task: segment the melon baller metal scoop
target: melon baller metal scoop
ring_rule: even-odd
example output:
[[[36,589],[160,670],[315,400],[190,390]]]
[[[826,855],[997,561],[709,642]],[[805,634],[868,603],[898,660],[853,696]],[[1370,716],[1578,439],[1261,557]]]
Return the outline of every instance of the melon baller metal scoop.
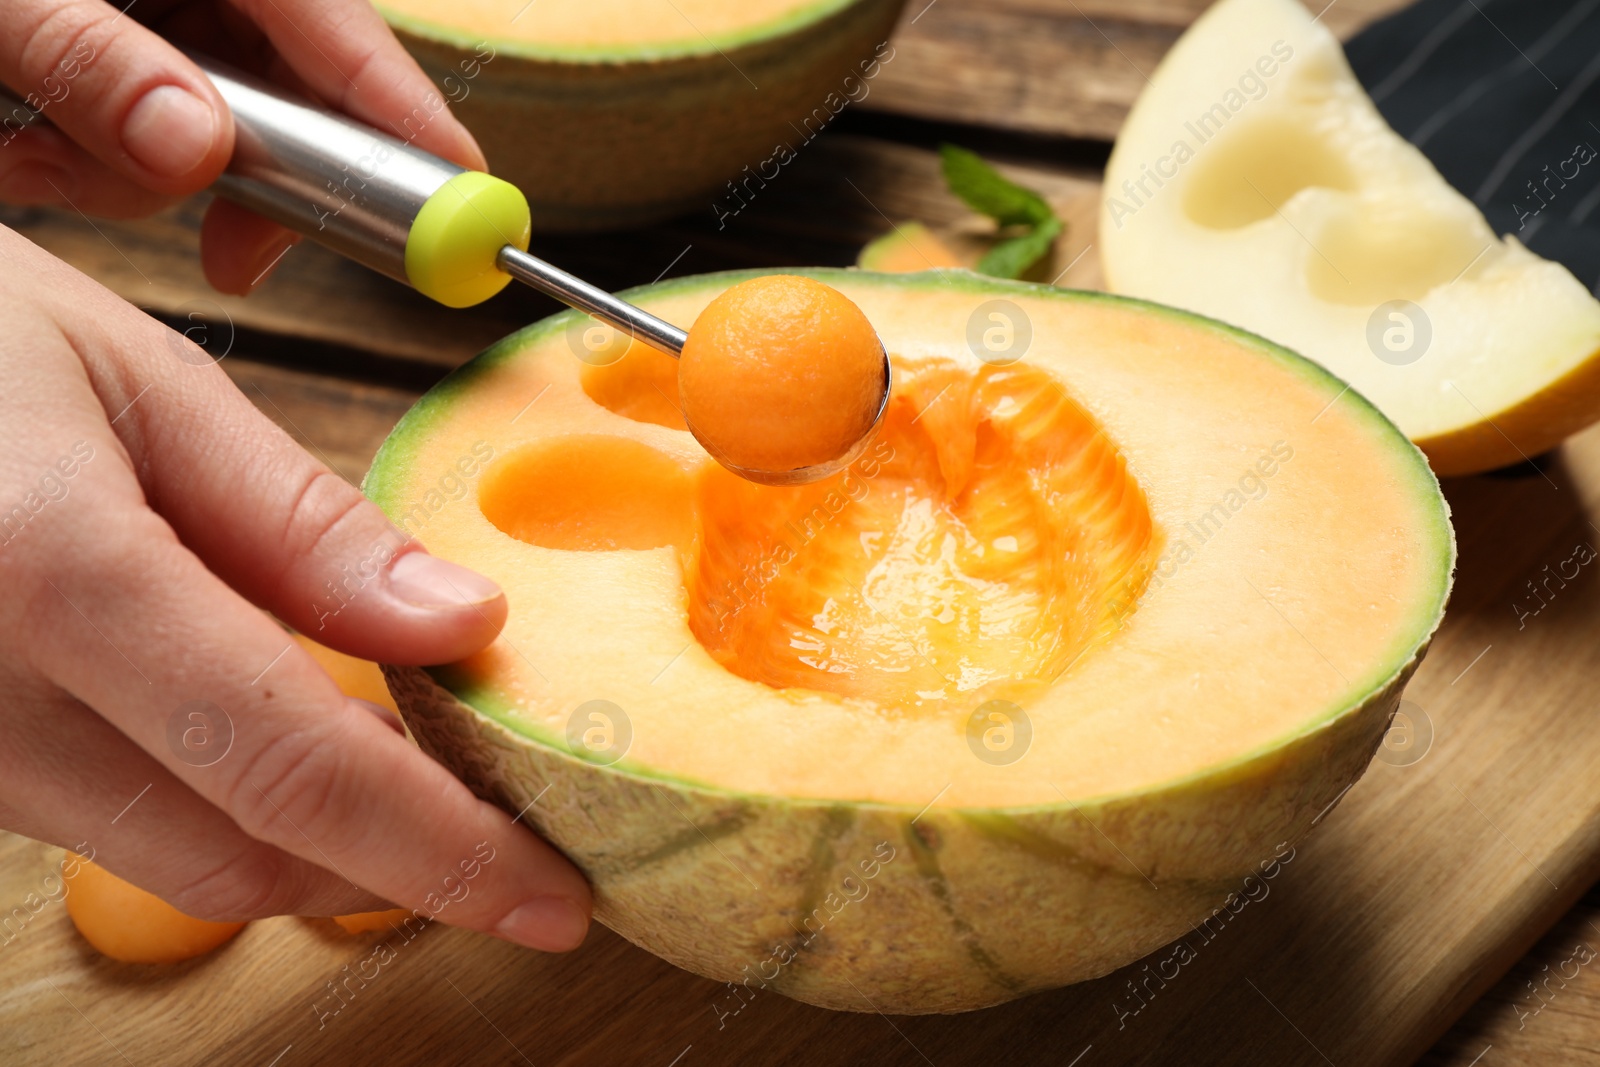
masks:
[[[526,199],[517,187],[482,172],[470,171],[356,121],[292,97],[277,88],[207,57],[191,53],[191,58],[208,74],[232,112],[236,129],[234,156],[213,191],[353,260],[403,282],[449,307],[467,307],[487,300],[514,278],[675,358],[681,356],[687,332],[527,252],[531,224]],[[750,470],[722,460],[736,474],[767,485],[797,485],[829,477],[854,460],[882,422],[890,393],[891,370],[886,353],[883,365],[883,396],[870,429],[848,453],[827,463],[780,471]]]

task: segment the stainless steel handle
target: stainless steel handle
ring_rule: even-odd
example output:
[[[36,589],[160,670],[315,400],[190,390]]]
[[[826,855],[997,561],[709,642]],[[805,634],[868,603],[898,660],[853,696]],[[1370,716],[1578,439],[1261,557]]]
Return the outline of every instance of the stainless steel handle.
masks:
[[[381,131],[288,94],[273,85],[200,53],[187,53],[212,81],[233,114],[235,150],[226,172],[212,184],[215,194],[248,208],[347,257],[409,285],[414,284],[406,269],[406,246],[418,214],[431,197],[465,169]],[[676,358],[682,354],[686,332],[509,243],[498,250],[494,265],[501,271]],[[28,108],[28,121],[49,121]]]
[[[462,168],[364,124],[290,96],[271,85],[201,54],[189,56],[211,78],[233,115],[236,133],[234,155],[226,173],[213,184],[214,191],[354,260],[405,283],[405,241],[423,204]]]
[[[409,284],[404,256],[408,237],[422,205],[462,168],[361,123],[287,95],[275,87],[206,56],[190,53],[190,57],[210,77],[232,112],[236,131],[235,151],[226,173],[212,185],[215,192],[376,270]],[[676,358],[682,353],[686,332],[510,244],[500,249],[495,264],[509,275]]]

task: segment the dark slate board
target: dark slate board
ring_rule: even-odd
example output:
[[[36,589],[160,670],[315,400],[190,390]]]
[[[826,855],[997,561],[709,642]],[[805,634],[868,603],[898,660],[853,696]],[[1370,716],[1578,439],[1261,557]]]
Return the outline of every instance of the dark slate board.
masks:
[[[1585,284],[1600,293],[1600,0],[1423,0],[1367,28],[1345,46],[1352,66],[1392,127],[1425,152],[1448,181],[1475,202],[1499,233],[1512,234],[1540,255],[1562,262]]]

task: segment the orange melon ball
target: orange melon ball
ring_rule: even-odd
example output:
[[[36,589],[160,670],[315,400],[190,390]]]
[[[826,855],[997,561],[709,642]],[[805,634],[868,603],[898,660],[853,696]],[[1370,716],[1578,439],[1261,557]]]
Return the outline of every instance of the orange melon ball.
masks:
[[[881,342],[863,312],[839,291],[807,277],[773,274],[739,283],[718,295],[700,315],[689,332],[678,370],[679,393],[687,424],[706,450],[724,464],[755,471],[781,472],[837,461],[869,434],[884,397],[884,357]]]
[[[176,963],[208,953],[234,937],[246,924],[242,922],[210,922],[186,915],[156,896],[125,881],[93,863],[80,859],[69,859],[63,871],[68,887],[65,903],[68,914],[81,935],[104,956],[127,963]]]
[[[333,917],[334,921],[348,933],[355,934],[377,931],[388,931],[414,914],[412,909],[398,908],[371,912],[359,913]]]

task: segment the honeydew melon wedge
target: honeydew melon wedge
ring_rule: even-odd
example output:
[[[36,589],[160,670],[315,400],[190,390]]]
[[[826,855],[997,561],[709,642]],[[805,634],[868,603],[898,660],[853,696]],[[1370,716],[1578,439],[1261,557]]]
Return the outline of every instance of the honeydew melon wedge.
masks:
[[[420,744],[481,794],[538,827],[593,879],[600,921],[676,965],[744,987],[723,1008],[765,988],[835,1009],[925,1012],[966,1010],[1112,971],[1202,922],[1248,874],[1282,856],[1363,771],[1444,609],[1455,552],[1446,506],[1423,456],[1369,403],[1319,367],[1269,342],[1204,318],[1126,298],[943,272],[900,274],[813,270],[865,311],[895,362],[895,389],[882,434],[846,473],[812,487],[768,488],[729,475],[682,428],[672,360],[637,345],[608,365],[578,359],[585,320],[563,313],[506,339],[429,392],[402,420],[376,457],[364,487],[395,521],[438,553],[489,574],[508,591],[511,617],[493,646],[463,662],[430,669],[386,667],[389,685]],[[627,295],[668,320],[688,324],[742,272],[669,281]]]
[[[1447,184],[1423,155],[1389,128],[1355,78],[1333,36],[1295,0],[1222,0],[1202,15],[1165,58],[1128,117],[1107,167],[1099,247],[1111,289],[1202,312],[1257,332],[1322,363],[1370,399],[1419,444],[1439,474],[1469,473],[1514,463],[1540,453],[1600,416],[1600,305],[1565,268],[1528,252],[1512,235],[1498,239],[1476,207]]]
[[[536,231],[622,229],[686,212],[705,212],[726,226],[845,108],[868,97],[874,79],[895,54],[887,39],[905,0],[378,0],[376,6],[439,87],[441,100],[420,104],[396,134],[413,137],[445,102],[478,138],[494,172],[524,190]]]

